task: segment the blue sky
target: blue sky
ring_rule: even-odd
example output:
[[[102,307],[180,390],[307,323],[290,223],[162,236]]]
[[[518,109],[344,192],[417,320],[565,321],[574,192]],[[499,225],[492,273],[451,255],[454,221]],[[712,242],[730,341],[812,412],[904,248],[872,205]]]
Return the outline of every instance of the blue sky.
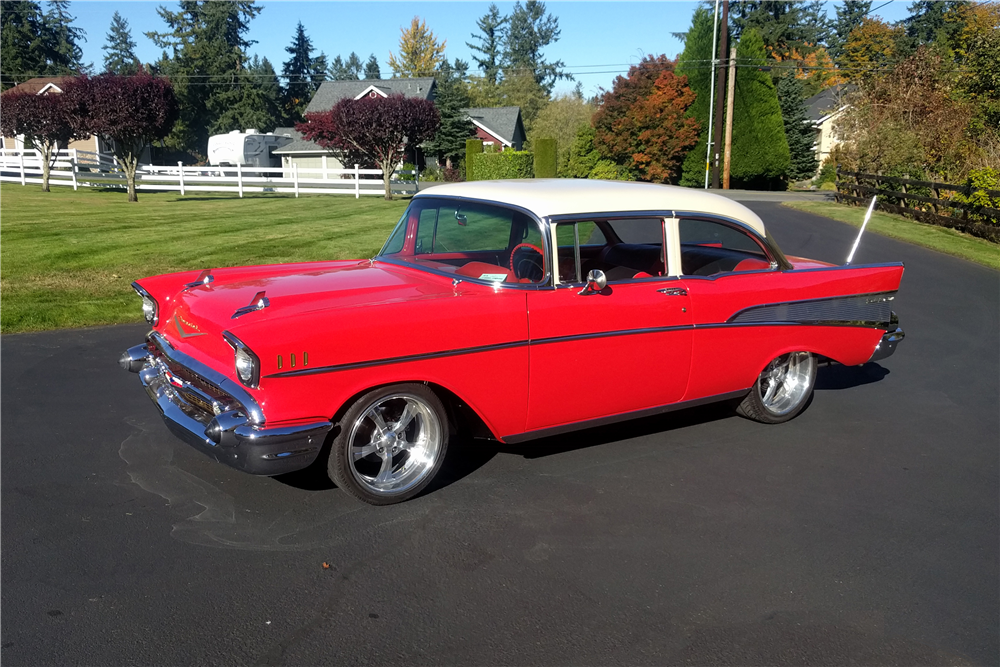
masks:
[[[466,44],[476,30],[476,20],[485,14],[490,2],[473,1],[431,2],[352,2],[280,0],[258,0],[264,9],[252,23],[249,38],[257,41],[250,52],[269,58],[279,72],[297,23],[300,19],[318,52],[323,51],[331,58],[355,51],[363,61],[374,52],[385,77],[392,75],[387,63],[390,51],[396,52],[401,28],[408,25],[415,14],[425,21],[438,38],[446,41],[448,59],[461,58],[472,64],[471,53]],[[572,2],[547,1],[548,11],[559,19],[561,39],[543,52],[548,61],[562,60],[589,97],[602,88],[610,88],[615,75],[621,74],[647,54],[676,56],[683,45],[670,34],[687,30],[697,2]],[[160,5],[176,10],[177,2],[120,1],[116,2],[78,0],[70,5],[77,25],[87,31],[87,42],[83,44],[84,60],[102,68],[106,36],[115,10],[129,22],[139,58],[144,62],[155,61],[161,53],[143,33],[166,30],[155,9]],[[893,0],[884,5],[875,0],[876,15],[893,22],[905,17],[910,0]],[[496,2],[502,13],[509,14],[514,2]],[[560,83],[555,92],[570,91],[576,83]],[[835,3],[829,2],[828,11],[832,16]]]

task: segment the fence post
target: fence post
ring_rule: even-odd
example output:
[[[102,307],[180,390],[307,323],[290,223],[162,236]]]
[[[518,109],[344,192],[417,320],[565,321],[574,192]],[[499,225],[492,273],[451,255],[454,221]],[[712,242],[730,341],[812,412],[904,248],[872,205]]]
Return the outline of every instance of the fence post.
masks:
[[[298,198],[299,196],[299,184],[297,163],[293,163],[293,169],[294,189],[295,197]]]
[[[239,163],[237,163],[237,171],[238,189],[239,197],[243,199],[243,184],[242,165]]]
[[[19,154],[20,171],[21,185],[24,186],[26,185],[25,173],[24,156],[24,151],[22,150]]]
[[[183,162],[178,160],[179,180],[180,193],[183,197],[185,194],[185,188],[183,166]]]
[[[360,196],[360,183],[359,164],[355,164],[355,196],[357,200]]]
[[[322,162],[323,178],[324,180],[328,179],[328,175],[327,171],[328,167],[327,156],[323,154],[322,158]]]
[[[78,191],[78,181],[77,176],[78,166],[77,162],[76,149],[73,149],[74,154],[71,159],[71,164],[72,182],[74,191]]]

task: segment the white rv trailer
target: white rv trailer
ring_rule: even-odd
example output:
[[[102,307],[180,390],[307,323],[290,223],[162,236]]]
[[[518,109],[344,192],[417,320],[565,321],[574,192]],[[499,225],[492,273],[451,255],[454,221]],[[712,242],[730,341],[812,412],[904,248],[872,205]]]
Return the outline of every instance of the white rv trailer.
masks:
[[[267,133],[260,133],[255,129],[248,129],[244,132],[232,131],[227,134],[214,135],[209,138],[208,147],[209,164],[215,166],[241,166],[266,168],[282,166],[280,156],[272,156],[272,151],[291,142],[292,138],[286,135],[279,135]]]

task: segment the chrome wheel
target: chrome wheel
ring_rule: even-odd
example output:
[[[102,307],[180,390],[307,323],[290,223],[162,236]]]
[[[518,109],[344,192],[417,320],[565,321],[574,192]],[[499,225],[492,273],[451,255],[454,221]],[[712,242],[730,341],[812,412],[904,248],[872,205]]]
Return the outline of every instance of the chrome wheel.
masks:
[[[353,480],[369,493],[381,496],[403,495],[424,481],[432,471],[436,470],[443,448],[445,433],[439,411],[424,397],[408,392],[398,392],[379,397],[365,408],[351,423],[348,439],[348,463]]]
[[[796,352],[784,355],[772,361],[761,375],[756,387],[763,405],[772,415],[781,416],[787,414],[803,403],[812,390],[816,364],[814,356],[807,352]]]
[[[753,388],[739,406],[738,412],[746,417],[765,423],[779,423],[791,419],[805,407],[814,389],[817,369],[816,357],[808,352],[793,352],[781,356],[771,361],[759,376]]]

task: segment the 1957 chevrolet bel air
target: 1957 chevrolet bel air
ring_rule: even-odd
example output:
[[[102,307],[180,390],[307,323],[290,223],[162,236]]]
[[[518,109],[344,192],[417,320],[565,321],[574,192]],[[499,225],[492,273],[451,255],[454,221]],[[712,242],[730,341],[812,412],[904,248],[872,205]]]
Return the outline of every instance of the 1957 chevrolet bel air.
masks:
[[[841,266],[783,255],[757,215],[738,203],[705,192],[660,185],[580,180],[536,180],[447,184],[416,194],[381,251],[372,259],[200,270],[145,278],[134,283],[151,329],[145,342],[126,351],[120,365],[137,374],[172,432],[219,461],[257,475],[276,475],[318,464],[341,489],[373,505],[395,503],[417,495],[437,473],[454,432],[468,428],[509,443],[719,400],[742,399],[737,411],[755,421],[779,424],[799,414],[812,394],[819,359],[855,366],[891,355],[903,334],[890,307],[903,275],[902,263]]]

